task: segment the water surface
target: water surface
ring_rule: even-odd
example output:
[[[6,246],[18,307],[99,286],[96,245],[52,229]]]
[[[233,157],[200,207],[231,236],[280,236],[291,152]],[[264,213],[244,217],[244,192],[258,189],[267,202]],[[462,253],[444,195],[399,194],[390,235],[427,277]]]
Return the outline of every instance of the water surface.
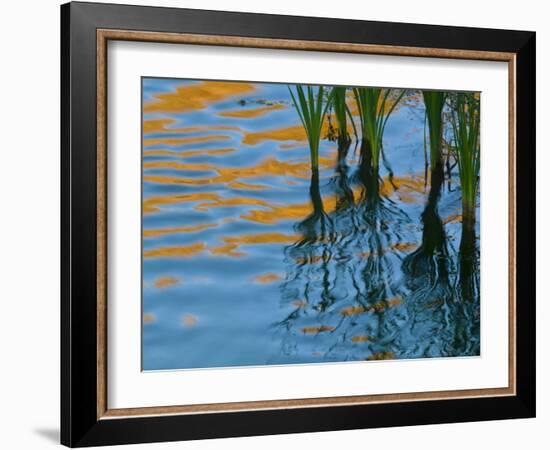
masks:
[[[143,266],[143,320],[142,353],[144,370],[467,356],[480,355],[479,289],[479,226],[461,222],[461,195],[456,166],[447,170],[442,180],[434,181],[426,169],[424,108],[419,91],[408,90],[389,119],[384,136],[384,160],[376,177],[362,168],[355,138],[346,153],[328,139],[321,140],[318,175],[311,170],[308,142],[285,84],[243,83],[147,78],[143,80]]]

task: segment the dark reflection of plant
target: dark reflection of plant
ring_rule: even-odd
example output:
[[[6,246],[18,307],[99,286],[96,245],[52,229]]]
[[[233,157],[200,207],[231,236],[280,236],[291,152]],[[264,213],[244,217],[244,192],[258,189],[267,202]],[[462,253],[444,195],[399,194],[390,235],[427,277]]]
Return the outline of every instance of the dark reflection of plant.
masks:
[[[351,173],[343,161],[337,167],[334,175],[328,184],[335,196],[335,209],[326,214],[318,185],[319,179],[313,174],[311,181],[310,196],[313,212],[296,226],[302,237],[298,242],[287,248],[286,253],[288,265],[287,278],[281,287],[283,300],[287,305],[299,300],[294,311],[278,325],[290,333],[285,342],[283,352],[292,353],[298,345],[293,338],[299,340],[309,333],[324,334],[323,357],[329,359],[358,359],[350,353],[349,342],[353,337],[369,336],[372,342],[353,347],[351,352],[360,351],[360,358],[366,358],[378,352],[377,347],[385,348],[383,332],[385,319],[384,312],[398,296],[399,287],[393,281],[395,257],[392,248],[401,240],[400,225],[407,222],[407,216],[389,200],[379,194],[379,177],[365,166],[359,165],[357,172]],[[353,183],[359,183],[360,194],[354,199]]]
[[[335,197],[334,210],[327,215],[321,198],[318,173],[313,167],[310,188],[312,213],[294,227],[303,236],[298,242],[287,248],[286,253],[288,263],[287,278],[282,287],[283,302],[297,306],[295,310],[278,324],[298,339],[308,333],[323,334],[327,337],[323,351],[324,357],[330,359],[332,353],[347,352],[350,338],[370,335],[375,341],[382,337],[379,331],[384,320],[383,313],[395,293],[396,288],[392,285],[393,263],[390,253],[393,245],[401,238],[398,231],[406,216],[388,199],[380,195],[380,180],[378,164],[373,164],[372,149],[369,138],[364,137],[361,144],[360,163],[352,174],[346,162],[346,154],[352,139],[338,139],[338,158],[334,174],[328,185]],[[298,344],[291,339],[285,339],[283,353],[292,353]],[[378,122],[378,132],[382,133],[388,117],[373,115]],[[375,353],[368,345],[358,349],[364,358]],[[344,118],[336,119],[341,133],[348,116],[342,108]],[[377,160],[381,154],[382,136],[376,135]],[[353,186],[359,186],[360,195],[354,193]],[[364,313],[362,318],[354,317],[356,311]],[[353,358],[349,353],[335,359]],[[372,347],[379,346],[380,342],[373,342]]]
[[[443,173],[442,166],[438,164],[431,168],[431,186],[426,205],[421,215],[422,229],[422,238],[420,247],[403,259],[402,269],[405,277],[404,283],[409,292],[407,303],[408,320],[403,335],[414,337],[415,348],[404,348],[402,357],[437,356],[446,356],[446,327],[448,323],[452,325],[453,319],[446,316],[450,311],[449,306],[453,301],[452,283],[450,277],[450,271],[454,270],[452,258],[450,257],[445,228],[438,211],[438,204],[443,184]]]
[[[346,164],[346,157],[351,141],[345,123],[349,117],[343,108],[335,117],[339,132],[345,127],[347,138],[338,139],[338,158],[334,173],[327,185],[335,198],[334,209],[328,213],[322,197],[318,170],[313,167],[310,187],[311,215],[294,226],[301,235],[301,240],[286,248],[287,277],[281,288],[283,303],[294,306],[292,312],[277,325],[285,332],[282,353],[291,359],[296,352],[300,361],[304,361],[308,351],[322,356],[322,360],[375,359],[467,355],[479,354],[479,289],[478,260],[475,232],[475,218],[463,221],[459,255],[448,241],[444,225],[438,210],[445,177],[442,148],[444,93],[424,93],[430,138],[430,190],[421,216],[422,234],[420,247],[402,259],[408,236],[405,226],[411,222],[406,214],[390,199],[381,194],[382,180],[379,175],[379,162],[383,154],[382,139],[386,121],[403,94],[361,87],[353,92],[359,109],[362,134],[359,163],[354,171]],[[404,279],[396,279],[395,272],[400,267]],[[389,99],[396,99],[395,103],[389,106]],[[345,97],[345,89],[339,95]]]
[[[310,190],[312,214],[295,226],[302,236],[301,240],[288,248],[286,252],[290,268],[287,272],[287,279],[282,287],[283,299],[288,302],[298,299],[297,308],[279,324],[292,333],[293,326],[303,325],[302,329],[293,331],[298,336],[309,332],[331,334],[323,355],[329,359],[332,351],[339,352],[338,345],[347,343],[354,333],[361,336],[377,334],[387,301],[393,290],[392,281],[393,266],[388,252],[398,235],[396,231],[404,215],[392,202],[380,196],[379,160],[382,153],[382,136],[388,118],[402,94],[392,97],[390,90],[359,88],[354,91],[360,114],[361,129],[363,133],[360,145],[360,162],[353,174],[345,161],[351,141],[348,131],[348,121],[354,126],[346,101],[346,88],[334,88],[329,96],[337,127],[338,156],[335,172],[328,185],[335,197],[334,210],[327,217],[320,194],[319,179],[313,167]],[[362,320],[352,317],[356,311],[364,313]],[[354,193],[354,186],[360,187],[360,195]],[[388,107],[390,98],[396,102]]]
[[[477,247],[476,228],[476,203],[479,186],[480,152],[479,136],[480,126],[480,108],[479,95],[474,93],[456,93],[451,98],[451,120],[454,137],[454,145],[453,149],[458,166],[461,192],[462,196],[462,232],[459,250],[459,272],[458,285],[460,298],[465,305],[460,329],[457,330],[456,339],[464,345],[470,345],[479,351],[479,343],[472,343],[470,336],[479,334],[479,252]]]
[[[441,286],[443,293],[447,292],[444,297],[448,295],[447,285],[448,281],[448,253],[444,226],[438,212],[438,204],[444,179],[442,148],[443,118],[443,108],[445,100],[445,92],[423,91],[429,135],[430,161],[430,189],[427,202],[421,217],[423,226],[421,246],[404,260],[403,267],[405,273],[417,278],[421,275],[426,276],[427,280],[419,280],[423,285],[426,281],[428,286]]]
[[[431,185],[426,206],[421,217],[423,228],[421,246],[403,260],[403,271],[406,277],[406,284],[411,293],[407,298],[407,305],[410,315],[416,319],[408,324],[409,331],[421,346],[420,356],[446,356],[479,354],[479,329],[477,265],[475,234],[475,218],[471,215],[463,218],[459,262],[458,291],[449,274],[457,269],[449,253],[445,228],[438,212],[438,204],[444,179],[441,145],[443,122],[442,116],[444,95],[431,92],[424,92],[430,139],[430,171]]]

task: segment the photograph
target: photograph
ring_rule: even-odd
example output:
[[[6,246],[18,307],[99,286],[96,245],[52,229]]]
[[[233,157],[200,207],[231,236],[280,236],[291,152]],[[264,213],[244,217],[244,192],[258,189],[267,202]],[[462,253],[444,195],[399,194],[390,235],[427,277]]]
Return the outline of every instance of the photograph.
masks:
[[[318,85],[142,77],[142,370],[160,370],[461,357],[480,357],[480,182],[480,109],[483,97],[479,92],[437,91],[410,88]]]

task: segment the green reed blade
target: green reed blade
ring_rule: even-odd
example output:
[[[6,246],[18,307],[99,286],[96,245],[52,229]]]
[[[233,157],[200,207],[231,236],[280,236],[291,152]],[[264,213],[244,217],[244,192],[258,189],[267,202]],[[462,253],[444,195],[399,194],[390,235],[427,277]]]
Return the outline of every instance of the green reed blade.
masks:
[[[348,118],[357,137],[357,133],[351,112],[347,104],[346,98],[347,88],[345,87],[334,87],[331,92],[332,98],[332,105],[338,129],[338,141],[340,146],[349,146],[351,139],[348,130]]]
[[[454,151],[458,166],[462,195],[463,215],[466,220],[475,215],[475,209],[476,197],[479,185],[480,155],[480,145],[479,141],[480,123],[480,105],[479,98],[473,93],[456,93],[453,97],[453,106],[451,120],[454,138]]]
[[[360,122],[363,141],[370,144],[366,147],[370,148],[372,165],[374,169],[378,169],[383,142],[383,135],[388,119],[403,96],[405,91],[403,89],[396,97],[393,104],[389,105],[388,103],[394,93],[393,89],[370,88],[353,88],[353,92],[360,118]]]
[[[446,93],[443,91],[422,91],[425,107],[425,112],[428,125],[429,135],[430,159],[430,165],[433,171],[437,165],[442,164],[442,148],[443,126],[443,109],[446,99]]]
[[[306,133],[310,149],[311,166],[313,170],[318,170],[319,151],[319,147],[324,119],[328,108],[330,104],[332,96],[330,94],[327,101],[324,100],[325,88],[322,86],[318,86],[316,95],[312,86],[307,86],[305,90],[303,85],[296,85],[296,97],[289,85],[288,88],[293,102]]]

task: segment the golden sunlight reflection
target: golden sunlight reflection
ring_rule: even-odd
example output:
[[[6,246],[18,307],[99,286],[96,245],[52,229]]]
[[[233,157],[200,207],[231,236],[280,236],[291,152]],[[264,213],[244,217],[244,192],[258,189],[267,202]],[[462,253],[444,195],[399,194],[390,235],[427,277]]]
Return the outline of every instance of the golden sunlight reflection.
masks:
[[[257,275],[254,279],[254,281],[261,284],[266,284],[273,283],[281,279],[281,275],[274,273],[265,273],[267,274]]]
[[[364,361],[445,356],[479,355],[479,193],[472,212],[464,209],[460,171],[453,137],[452,108],[458,98],[450,92],[440,116],[443,125],[440,155],[430,143],[429,113],[424,91],[381,88],[360,88],[301,86],[273,83],[143,78],[141,195],[143,370],[160,370],[276,364]]]
[[[218,114],[218,115],[222,117],[245,118],[253,118],[262,116],[269,112],[278,110],[285,109],[285,106],[280,104],[275,104],[269,105],[259,108],[251,109],[245,109],[228,111],[224,111]]]
[[[209,104],[227,99],[236,96],[251,93],[256,87],[250,83],[237,82],[205,81],[201,81],[194,84],[184,85],[177,88],[175,92],[155,94],[155,99],[146,103],[143,108],[145,113],[158,112],[182,112],[206,108]]]
[[[154,283],[155,288],[165,288],[176,285],[180,283],[180,279],[176,277],[170,276],[164,276],[157,278]]]

